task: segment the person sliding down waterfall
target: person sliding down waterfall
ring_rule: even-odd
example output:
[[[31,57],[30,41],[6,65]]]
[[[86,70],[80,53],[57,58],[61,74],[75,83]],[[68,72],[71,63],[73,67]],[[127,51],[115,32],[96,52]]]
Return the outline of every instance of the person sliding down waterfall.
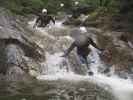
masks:
[[[76,47],[77,49],[77,54],[80,60],[81,64],[85,64],[88,69],[89,70],[90,70],[88,60],[87,62],[87,57],[89,54],[91,50],[90,49],[88,46],[91,45],[97,49],[101,51],[103,51],[103,49],[99,48],[90,37],[82,34],[82,35],[77,36],[77,37],[73,43],[71,45],[64,53],[62,56],[63,57],[64,57],[68,56],[71,51]],[[89,71],[88,73],[89,75],[93,75],[93,72]]]
[[[43,9],[41,14],[38,14],[38,18],[37,18],[33,27],[34,29],[37,25],[37,27],[46,27],[48,23],[49,24],[51,20],[55,25],[55,21],[53,17],[47,14],[47,9]]]

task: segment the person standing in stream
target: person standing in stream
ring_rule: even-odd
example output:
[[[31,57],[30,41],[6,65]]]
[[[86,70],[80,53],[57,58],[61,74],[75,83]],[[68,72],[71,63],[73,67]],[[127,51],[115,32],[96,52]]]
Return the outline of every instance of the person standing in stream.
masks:
[[[55,25],[55,21],[53,17],[47,14],[47,9],[43,9],[41,14],[38,14],[38,18],[37,18],[33,27],[34,29],[37,25],[37,27],[46,27],[48,23],[49,24],[51,20]]]
[[[80,60],[81,64],[85,64],[88,69],[90,70],[88,60],[87,62],[87,57],[91,51],[89,47],[89,45],[91,45],[97,49],[101,51],[103,51],[103,49],[99,48],[93,40],[88,36],[81,34],[82,35],[78,35],[74,42],[72,43],[70,47],[66,50],[62,56],[63,57],[67,57],[70,53],[76,46],[77,50],[77,54]],[[92,75],[93,73],[94,72],[90,72],[88,73]]]

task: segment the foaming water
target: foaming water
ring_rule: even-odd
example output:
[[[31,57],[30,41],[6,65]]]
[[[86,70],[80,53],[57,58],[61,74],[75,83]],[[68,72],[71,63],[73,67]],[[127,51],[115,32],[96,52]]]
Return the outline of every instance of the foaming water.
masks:
[[[55,75],[60,73],[61,74],[67,73],[69,68],[69,65],[67,64],[67,60],[61,57],[60,56],[64,53],[56,53],[52,55],[51,55],[48,53],[46,53],[46,60],[47,70],[46,74],[49,75]]]
[[[79,28],[81,29],[80,30],[83,32],[87,32],[87,29],[83,26]]]
[[[55,23],[54,25],[51,21],[45,28],[46,29],[49,28],[64,28],[63,24],[62,26],[63,21],[64,20],[60,21],[55,21]],[[29,27],[33,27],[34,23],[35,23],[36,19],[33,20],[28,22],[28,24],[31,26]],[[43,29],[44,29],[44,28],[40,28]],[[38,29],[37,27],[36,29]],[[43,31],[44,31],[45,30],[43,30]]]
[[[78,75],[71,71],[71,67],[67,59],[68,58],[65,58],[61,57],[62,53],[59,53],[49,54],[47,51],[46,56],[46,60],[42,65],[42,71],[41,75],[37,75],[37,79],[40,80],[47,80],[51,81],[56,80],[76,81],[78,82],[85,81],[92,82],[109,91],[113,93],[116,98],[116,100],[133,100],[133,82],[128,79],[122,79],[114,75],[112,75],[109,77],[99,72],[99,68],[104,66],[100,60],[98,52],[95,48],[91,47],[90,48],[92,49],[92,53],[89,55],[88,59],[90,63],[90,67],[94,74],[93,76],[85,75],[87,76],[82,75]],[[42,29],[43,28],[38,28],[35,30],[43,32],[41,33],[44,34],[54,39],[55,37],[52,35],[51,35],[46,32],[46,28]],[[62,26],[62,22],[56,22],[55,25],[50,25],[49,29],[50,28],[61,28],[65,26]],[[86,31],[85,27],[80,27],[81,30],[85,32]],[[33,25],[34,21],[29,23],[31,25]]]
[[[118,77],[114,76],[108,77],[104,75],[100,74],[98,76],[97,74],[94,81],[99,84],[100,83],[103,88],[104,85],[104,89],[106,85],[107,86],[109,87],[111,91],[115,96],[118,100],[132,100],[133,98],[133,84],[130,80],[126,79],[122,79]]]
[[[86,76],[74,74],[74,73],[70,71],[72,70],[67,71],[65,70],[65,73],[62,69],[58,68],[57,69],[57,65],[59,67],[61,63],[62,63],[65,58],[60,57],[61,53],[55,53],[57,54],[47,56],[47,61],[45,62],[47,62],[50,67],[51,65],[50,69],[56,71],[58,71],[53,74],[41,75],[40,75],[36,78],[39,80],[47,80],[51,81],[55,80],[59,80],[74,81],[78,82],[85,81],[92,82],[109,91],[113,93],[116,98],[116,100],[132,100],[133,98],[133,85],[132,81],[131,81],[128,79],[122,79],[117,76],[113,75],[109,77],[105,75],[98,72],[98,67],[101,65],[102,67],[102,64],[100,62],[99,56],[98,55],[97,50],[91,47],[93,50],[92,54],[90,55],[90,59],[91,63],[90,61],[91,65],[90,63],[91,68],[94,73],[94,75],[92,76],[86,75]],[[56,64],[56,68],[55,66]],[[67,68],[63,68],[65,69]]]
[[[55,57],[49,58],[46,60],[51,60],[46,62],[51,65],[48,66],[52,66],[48,68],[52,70],[53,72],[53,69],[55,73],[52,72],[52,74],[50,73],[46,75],[41,75],[37,76],[37,79],[40,80],[50,80],[48,81],[59,80],[74,81],[78,82],[85,81],[92,82],[109,91],[112,92],[117,99],[118,100],[132,100],[133,96],[132,93],[133,95],[133,85],[131,81],[127,79],[122,79],[116,76],[111,76],[109,77],[103,74],[96,72],[95,73],[93,76],[86,76],[74,74],[73,72],[69,71],[67,73],[66,69],[65,71],[59,68],[58,65],[61,61],[62,63],[62,58],[61,58],[55,54]]]
[[[63,24],[62,26],[63,21],[55,21],[55,24],[50,24],[50,28],[54,28],[52,27],[57,28],[64,28]]]

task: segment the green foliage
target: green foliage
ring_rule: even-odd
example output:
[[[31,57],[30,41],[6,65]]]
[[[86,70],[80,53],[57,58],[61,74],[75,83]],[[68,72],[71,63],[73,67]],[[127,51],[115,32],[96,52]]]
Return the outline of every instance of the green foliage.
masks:
[[[20,14],[30,13],[41,8],[43,6],[43,2],[40,0],[6,0],[4,4],[6,4],[4,6],[11,10],[11,11],[15,13]]]
[[[65,9],[71,8],[72,4],[72,0],[3,0],[2,3],[3,6],[9,9],[13,12],[19,14],[24,14],[37,12],[42,10],[40,9],[47,8],[50,12],[55,13],[58,11],[63,10],[67,10]],[[64,3],[64,7],[60,7],[60,3]]]
[[[74,2],[77,1],[79,2],[79,5],[90,5],[96,7],[97,9],[101,8],[106,11],[109,12],[114,13],[129,12],[129,11],[132,12],[133,10],[133,1],[131,0],[2,0],[1,3],[1,5],[3,5],[9,9],[13,12],[19,14],[23,14],[32,13],[36,12],[41,11],[42,8],[47,8],[49,12],[54,13],[58,12],[59,11],[65,11],[69,10],[74,7],[75,7]],[[64,7],[60,7],[60,3],[64,3]],[[133,15],[133,14],[129,14],[132,15]]]
[[[32,13],[36,11],[36,12],[41,10],[43,8],[47,8],[50,12],[55,13],[58,11],[70,10],[71,8],[75,6],[74,3],[76,1],[78,1],[80,5],[92,5],[96,7],[102,6],[106,6],[109,5],[110,1],[113,1],[111,0],[4,0],[1,2],[5,2],[5,6],[12,11],[16,13],[23,14],[28,13]],[[64,7],[60,7],[60,3],[64,3]]]

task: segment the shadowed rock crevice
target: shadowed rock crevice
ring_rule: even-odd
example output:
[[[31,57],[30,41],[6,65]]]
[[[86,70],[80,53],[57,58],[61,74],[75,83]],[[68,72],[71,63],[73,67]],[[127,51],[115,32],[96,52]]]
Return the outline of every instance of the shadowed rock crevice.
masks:
[[[37,49],[41,49],[39,50],[43,51],[37,44],[29,42],[26,43],[28,44],[25,44],[20,41],[16,39],[10,38],[6,38],[8,39],[0,39],[0,42],[2,42],[6,45],[14,44],[19,46],[24,50],[25,54],[25,56],[27,56],[35,59],[38,60],[42,58],[44,58],[44,57],[41,53],[36,50]]]

